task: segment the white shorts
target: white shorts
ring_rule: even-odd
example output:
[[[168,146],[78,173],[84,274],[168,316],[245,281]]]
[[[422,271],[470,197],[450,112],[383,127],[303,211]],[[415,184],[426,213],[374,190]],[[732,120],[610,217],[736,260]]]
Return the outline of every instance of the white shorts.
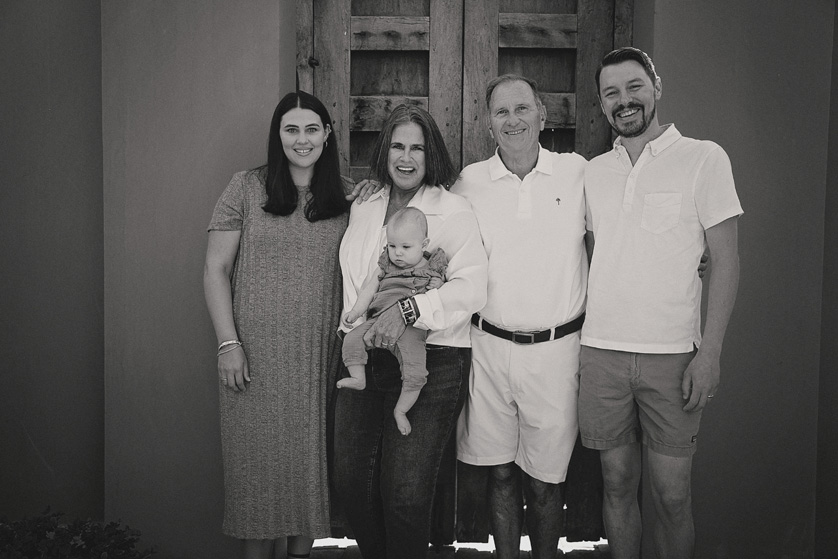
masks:
[[[496,465],[514,462],[531,477],[549,483],[559,483],[565,480],[568,464],[578,433],[577,404],[579,374],[580,332],[575,332],[557,340],[523,346],[497,337],[471,326],[472,360],[468,399],[458,421],[457,442],[458,459],[471,465]]]

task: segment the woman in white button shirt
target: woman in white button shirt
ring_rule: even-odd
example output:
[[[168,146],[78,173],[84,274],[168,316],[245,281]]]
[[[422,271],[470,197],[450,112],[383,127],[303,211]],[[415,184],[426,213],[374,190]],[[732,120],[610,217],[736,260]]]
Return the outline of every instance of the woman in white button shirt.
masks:
[[[398,211],[407,205],[420,209],[427,216],[430,242],[428,252],[441,247],[450,259],[445,283],[439,288],[406,299],[383,312],[365,337],[371,353],[366,367],[367,383],[364,391],[338,390],[335,414],[335,444],[334,483],[337,494],[364,559],[424,558],[427,554],[434,489],[444,447],[451,436],[466,395],[471,353],[469,335],[470,316],[486,303],[487,260],[474,214],[468,201],[446,190],[459,174],[450,159],[437,126],[428,112],[415,106],[399,105],[394,109],[384,125],[371,160],[371,173],[385,186],[362,204],[353,204],[350,221],[340,247],[340,263],[343,276],[344,313],[352,308],[367,274],[374,272],[386,238],[385,224]],[[392,414],[401,389],[400,366],[390,349],[408,324],[427,330],[427,382],[408,415],[413,430],[406,437],[399,432]]]

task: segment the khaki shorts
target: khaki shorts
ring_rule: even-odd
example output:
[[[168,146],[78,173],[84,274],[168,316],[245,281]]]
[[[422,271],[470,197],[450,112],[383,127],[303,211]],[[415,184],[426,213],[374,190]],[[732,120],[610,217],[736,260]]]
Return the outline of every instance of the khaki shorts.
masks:
[[[576,402],[578,393],[580,333],[576,332],[556,340],[522,346],[471,327],[472,369],[470,377],[468,400],[458,422],[458,458],[465,463],[476,465],[496,465],[514,462],[531,477],[549,483],[563,482],[578,432]]]
[[[701,416],[701,412],[684,412],[683,407],[687,401],[682,398],[681,384],[684,371],[695,356],[695,352],[676,354],[647,354],[616,351],[582,346],[580,361],[579,425],[584,446],[599,450],[605,450],[640,441],[650,449],[660,454],[673,457],[689,457],[695,452]]]

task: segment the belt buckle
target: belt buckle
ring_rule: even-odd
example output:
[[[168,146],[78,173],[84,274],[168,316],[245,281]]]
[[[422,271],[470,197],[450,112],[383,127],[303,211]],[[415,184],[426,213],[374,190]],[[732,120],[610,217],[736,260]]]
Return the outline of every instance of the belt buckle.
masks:
[[[512,333],[512,340],[514,343],[523,345],[535,343],[535,332],[528,332],[516,331]]]

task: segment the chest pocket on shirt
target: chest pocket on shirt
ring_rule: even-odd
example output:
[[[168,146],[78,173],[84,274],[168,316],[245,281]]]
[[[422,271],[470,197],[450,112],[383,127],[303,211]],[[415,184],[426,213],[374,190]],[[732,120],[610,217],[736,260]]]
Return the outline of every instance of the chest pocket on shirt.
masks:
[[[682,194],[678,193],[654,193],[644,195],[644,202],[641,220],[641,228],[654,234],[660,234],[678,225],[680,217]]]

